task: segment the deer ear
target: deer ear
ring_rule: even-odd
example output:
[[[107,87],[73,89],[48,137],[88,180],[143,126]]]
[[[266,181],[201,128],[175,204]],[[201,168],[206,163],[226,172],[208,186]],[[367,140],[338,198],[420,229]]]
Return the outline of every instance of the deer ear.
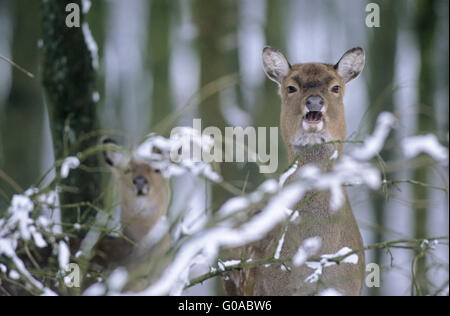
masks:
[[[360,47],[356,47],[351,49],[344,54],[340,60],[334,67],[342,78],[347,83],[357,77],[362,71],[365,65],[365,53],[364,49]]]
[[[291,66],[283,54],[279,51],[268,46],[263,49],[263,62],[264,70],[267,76],[272,80],[281,85],[284,78],[289,72],[291,68]]]
[[[123,167],[126,162],[127,159],[125,154],[119,151],[109,150],[105,150],[107,151],[103,151],[103,156],[106,163],[112,167],[117,168],[119,168]],[[116,142],[110,138],[106,138],[102,140],[102,145],[115,145],[119,148]]]

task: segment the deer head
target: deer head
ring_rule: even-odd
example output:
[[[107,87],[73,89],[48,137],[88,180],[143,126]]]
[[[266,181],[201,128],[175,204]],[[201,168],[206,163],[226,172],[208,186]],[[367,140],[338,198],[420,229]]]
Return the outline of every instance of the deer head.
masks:
[[[118,182],[122,207],[122,224],[125,228],[126,233],[137,242],[143,238],[150,230],[161,216],[164,216],[167,210],[168,196],[168,189],[166,181],[163,177],[159,169],[153,167],[147,162],[139,159],[122,151],[118,150],[109,150],[104,152],[104,158],[106,162],[113,170]],[[102,141],[104,145],[115,145],[115,142],[110,139],[106,139]]]
[[[359,75],[364,68],[365,60],[365,54],[363,49],[359,47],[348,50],[336,64],[310,63],[299,64],[292,66],[281,52],[270,47],[266,47],[263,51],[263,63],[265,72],[269,78],[279,84],[279,93],[282,101],[281,110],[281,130],[282,136],[288,148],[289,158],[292,161],[298,153],[306,147],[336,140],[344,140],[346,136],[346,124],[343,100],[346,84]],[[329,150],[324,153],[325,157],[333,152]],[[341,146],[337,147],[341,150]]]

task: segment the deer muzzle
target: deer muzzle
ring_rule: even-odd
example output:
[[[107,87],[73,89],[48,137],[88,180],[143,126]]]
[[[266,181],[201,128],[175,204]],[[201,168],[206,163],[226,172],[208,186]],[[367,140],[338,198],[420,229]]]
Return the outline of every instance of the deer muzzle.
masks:
[[[137,176],[139,177],[134,178],[133,183],[135,187],[136,193],[138,196],[142,196],[147,194],[149,191],[148,181],[145,177],[141,176]]]
[[[303,119],[308,124],[318,124],[322,121],[324,109],[324,101],[322,97],[318,95],[310,95],[306,100],[306,114]]]

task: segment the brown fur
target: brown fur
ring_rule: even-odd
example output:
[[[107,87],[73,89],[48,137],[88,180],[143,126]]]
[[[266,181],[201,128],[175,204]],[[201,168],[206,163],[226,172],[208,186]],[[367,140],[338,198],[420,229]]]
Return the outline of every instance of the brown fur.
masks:
[[[140,242],[162,216],[165,216],[167,211],[168,196],[167,187],[165,181],[160,173],[155,172],[155,169],[150,166],[146,163],[139,162],[132,160],[129,164],[129,169],[116,171],[116,176],[119,181],[119,185],[122,209],[122,214],[121,221],[126,235],[136,242]],[[139,176],[143,176],[149,182],[149,193],[142,196],[137,195],[132,180]]]
[[[318,133],[323,136],[322,142],[346,139],[346,125],[343,99],[346,83],[358,75],[364,64],[364,51],[358,48],[348,51],[343,57],[343,66],[317,63],[308,63],[291,66],[280,52],[267,47],[264,51],[265,70],[268,77],[279,84],[279,92],[281,99],[281,130],[283,139],[287,146],[289,160],[291,164],[299,154],[311,144],[300,144],[295,141],[308,139],[297,135]],[[304,280],[315,271],[304,265],[297,267],[287,263],[290,271],[282,270],[279,264],[249,269],[233,273],[225,283],[226,292],[232,295],[314,295],[327,288],[333,288],[344,295],[361,295],[364,272],[364,254],[360,252],[357,266],[345,263],[325,268],[321,280],[317,283],[310,284]],[[305,239],[317,236],[322,238],[322,247],[317,255],[335,253],[344,247],[348,247],[354,250],[363,248],[363,241],[346,194],[346,202],[336,213],[330,210],[330,192],[310,192],[299,202],[300,224],[292,223],[288,225],[280,258],[291,258]],[[262,240],[245,247],[245,259],[261,259],[269,257],[273,252],[281,234],[282,227],[277,227]],[[299,158],[299,168],[312,162],[326,171],[332,167],[330,158],[337,149],[340,154],[343,150],[341,145],[324,145],[308,152]],[[314,130],[314,125],[307,133],[303,127],[303,119],[306,114],[306,99],[313,94],[323,98],[323,129]],[[289,93],[288,86],[296,87],[296,93]],[[235,259],[240,257],[242,249],[235,252]],[[335,85],[340,87],[338,94],[332,91]],[[302,206],[301,201],[307,201]]]

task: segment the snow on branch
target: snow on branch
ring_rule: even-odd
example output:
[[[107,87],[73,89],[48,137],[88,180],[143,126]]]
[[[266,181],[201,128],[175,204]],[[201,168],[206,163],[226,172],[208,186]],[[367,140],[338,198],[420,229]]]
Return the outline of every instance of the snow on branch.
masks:
[[[10,276],[13,276],[14,279],[21,279],[31,287],[30,292],[42,295],[56,295],[53,291],[43,286],[43,284],[33,277],[26,267],[24,263],[16,253],[20,243],[34,241],[35,246],[42,249],[48,245],[40,231],[48,231],[50,226],[47,218],[41,216],[35,220],[31,216],[32,211],[36,208],[30,197],[34,190],[29,190],[23,195],[14,195],[12,200],[11,205],[8,209],[6,217],[0,219],[0,257],[4,256],[10,260],[12,264],[8,267]],[[2,272],[6,274],[6,271]]]
[[[448,163],[449,155],[448,156],[449,150],[440,144],[436,136],[432,134],[415,136],[414,136],[403,139],[401,144],[404,155],[408,158],[413,158],[417,156],[422,153],[428,154],[428,155],[438,162],[443,163]]]
[[[313,258],[321,248],[320,236],[305,240],[292,258],[281,258],[281,250],[285,241],[282,233],[270,257],[246,261],[232,260],[225,262],[218,261],[218,253],[223,247],[236,248],[260,240],[280,224],[291,222],[300,217],[298,210],[305,201],[301,200],[307,192],[330,191],[330,208],[336,212],[345,202],[343,185],[364,185],[373,190],[379,189],[382,183],[380,172],[372,160],[381,150],[395,122],[394,115],[383,112],[378,119],[374,133],[346,155],[333,155],[334,164],[331,170],[325,171],[313,165],[306,165],[300,168],[296,163],[277,179],[267,179],[254,192],[244,195],[237,195],[226,202],[215,212],[193,212],[197,214],[204,213],[200,225],[184,234],[182,239],[176,241],[177,249],[173,259],[157,280],[139,293],[126,293],[126,295],[180,295],[185,288],[228,271],[265,265],[291,263],[297,266],[306,265],[314,271],[304,282],[318,282],[325,268],[338,263],[356,264],[358,259],[357,252],[378,247],[390,248],[391,244],[384,243],[355,250],[344,247],[335,254],[328,254]],[[9,274],[19,278],[32,288],[34,294],[54,294],[29,273],[16,253],[19,243],[31,242],[39,248],[46,247],[50,239],[45,236],[53,236],[57,233],[54,226],[61,226],[60,219],[51,216],[55,211],[59,211],[61,207],[57,198],[57,190],[39,192],[35,189],[13,197],[5,217],[0,220],[0,259],[7,258],[8,262],[0,264],[0,273]],[[164,177],[168,178],[188,173],[216,184],[225,185],[221,175],[214,171],[210,163],[202,161],[201,154],[210,151],[213,145],[212,137],[200,135],[195,129],[181,128],[168,139],[153,134],[133,153],[134,158],[146,161],[154,167],[160,169]],[[440,162],[448,160],[448,149],[439,144],[435,135],[409,137],[402,142],[403,153],[409,158],[425,152]],[[83,294],[88,295],[99,295],[103,294],[118,295],[122,290],[129,276],[124,269],[117,269],[104,283],[96,283]],[[70,253],[65,240],[56,242],[53,238],[50,242],[60,270],[69,263]],[[68,157],[62,161],[61,174],[63,178],[70,176],[70,170],[78,168],[86,152],[77,157]],[[157,240],[178,226],[164,218],[149,235],[153,239]],[[195,266],[218,266],[196,279],[191,279],[191,271]],[[333,289],[328,289],[318,295],[340,295]],[[188,211],[184,216],[190,216]]]
[[[212,264],[216,259],[221,247],[239,247],[261,239],[278,225],[289,218],[293,213],[291,211],[308,191],[331,191],[331,208],[337,210],[341,207],[345,200],[342,186],[349,183],[356,184],[364,184],[373,190],[381,187],[381,175],[377,168],[367,161],[375,156],[382,148],[389,131],[395,120],[391,114],[383,113],[378,121],[378,125],[373,135],[368,138],[361,147],[354,151],[350,155],[341,157],[330,172],[324,172],[316,166],[307,165],[299,169],[297,165],[292,166],[278,181],[271,179],[267,180],[254,192],[245,196],[234,197],[229,200],[216,212],[214,217],[210,219],[208,228],[191,236],[182,244],[173,261],[158,280],[143,291],[132,295],[180,295],[182,291],[189,283],[189,273],[192,267],[198,264]],[[314,240],[304,245],[303,254],[300,252],[295,259],[296,263],[301,264],[305,262],[307,258],[318,250],[318,241]],[[240,220],[240,213],[261,205],[263,201],[265,205],[261,211],[242,224]],[[328,260],[351,250],[344,247],[341,252],[328,256],[324,255],[316,268],[316,272],[325,267],[334,264]],[[162,138],[155,138],[145,146],[153,146],[158,142],[160,150],[167,153],[174,148],[171,144]],[[287,179],[294,174],[294,179],[290,184],[285,185]],[[350,257],[347,262],[354,263],[354,257]],[[152,152],[150,148],[145,148],[144,153]],[[279,257],[279,251],[275,250],[273,255]],[[282,237],[276,247],[279,248],[283,238]]]
[[[165,178],[169,178],[173,176],[180,176],[188,172],[196,176],[201,176],[213,182],[222,182],[222,177],[213,170],[211,164],[206,162],[202,161],[202,154],[210,152],[214,144],[214,140],[210,136],[202,135],[196,130],[192,128],[185,127],[177,129],[170,138],[166,138],[152,134],[147,139],[144,143],[139,146],[135,153],[136,159],[142,159],[147,161],[156,168],[160,169]]]

